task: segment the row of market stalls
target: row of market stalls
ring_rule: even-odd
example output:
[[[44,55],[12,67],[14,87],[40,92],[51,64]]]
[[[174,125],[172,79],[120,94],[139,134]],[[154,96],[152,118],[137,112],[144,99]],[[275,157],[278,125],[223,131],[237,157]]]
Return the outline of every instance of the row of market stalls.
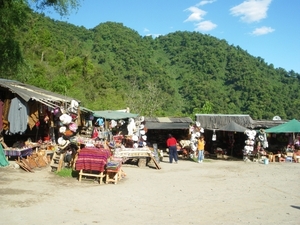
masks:
[[[93,111],[81,106],[79,100],[45,90],[16,81],[0,79],[0,129],[0,139],[6,155],[13,156],[26,156],[28,150],[38,149],[55,150],[63,150],[72,143],[101,147],[108,146],[113,152],[117,156],[130,158],[133,150],[136,156],[143,158],[149,154],[151,150],[166,150],[166,139],[170,132],[179,142],[192,139],[197,135],[205,135],[206,151],[214,154],[219,148],[225,154],[242,157],[245,146],[252,141],[245,143],[249,137],[246,131],[252,130],[268,132],[267,128],[282,124],[286,122],[281,120],[271,121],[255,121],[248,115],[196,114],[195,121],[188,117],[145,117],[129,112],[129,109],[117,110]],[[273,146],[272,137],[283,137],[286,142],[288,132],[281,130],[280,135],[273,130],[272,135],[267,135],[269,142]],[[293,130],[294,139],[298,130]],[[258,143],[255,138],[253,142]]]
[[[286,153],[287,146],[299,145],[300,122],[294,119],[289,121],[279,120],[276,119],[272,120],[265,120],[255,121],[248,115],[243,115],[197,114],[196,119],[206,130],[205,134],[207,143],[207,150],[211,152],[232,155],[241,158],[248,154],[281,155],[281,153],[287,154]]]
[[[167,135],[171,129],[179,138],[186,138],[188,135],[189,124],[193,122],[190,118],[171,118],[167,117],[145,118],[136,114],[130,113],[128,109],[115,111],[113,110],[97,111],[93,111],[81,106],[79,100],[75,99],[16,81],[10,80],[0,79],[0,116],[0,135],[1,145],[4,151],[4,156],[23,158],[38,150],[43,150],[53,152],[66,151],[67,147],[73,144],[83,144],[90,147],[103,147],[105,145],[114,150],[115,155],[129,158],[132,149],[141,151],[146,150],[136,156],[148,156],[149,152],[149,147],[153,149],[153,146],[160,147],[164,146]]]

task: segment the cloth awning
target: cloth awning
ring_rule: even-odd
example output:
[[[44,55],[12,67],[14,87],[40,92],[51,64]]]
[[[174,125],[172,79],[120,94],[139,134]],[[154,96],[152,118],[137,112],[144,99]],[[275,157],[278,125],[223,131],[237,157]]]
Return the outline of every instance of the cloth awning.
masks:
[[[265,130],[266,133],[300,133],[300,122],[298,120],[294,119],[287,122],[286,123],[270,128]]]
[[[121,119],[134,118],[138,117],[139,114],[134,114],[120,111],[106,110],[104,111],[93,111],[94,118],[95,117],[100,117],[106,119],[117,120]]]

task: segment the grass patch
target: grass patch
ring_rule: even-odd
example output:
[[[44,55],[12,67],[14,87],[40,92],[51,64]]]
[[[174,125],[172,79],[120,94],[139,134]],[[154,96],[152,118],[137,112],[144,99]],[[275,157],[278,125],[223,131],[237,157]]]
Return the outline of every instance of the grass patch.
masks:
[[[59,171],[57,171],[54,173],[61,177],[73,177],[73,172],[72,168],[64,168]]]

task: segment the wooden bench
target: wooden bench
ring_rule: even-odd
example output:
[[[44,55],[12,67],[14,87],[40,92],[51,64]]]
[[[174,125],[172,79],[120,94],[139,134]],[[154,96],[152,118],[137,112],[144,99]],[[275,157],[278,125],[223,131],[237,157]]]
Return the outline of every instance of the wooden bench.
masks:
[[[79,182],[81,182],[82,178],[82,176],[86,176],[99,178],[99,184],[101,185],[103,183],[103,179],[105,176],[105,175],[103,171],[98,174],[92,173],[92,170],[89,174],[88,172],[83,170],[82,168],[79,173]]]
[[[115,169],[106,169],[106,181],[105,179],[106,184],[110,183],[111,182],[115,184],[117,184],[122,178],[126,176],[125,172],[122,170],[121,166]]]

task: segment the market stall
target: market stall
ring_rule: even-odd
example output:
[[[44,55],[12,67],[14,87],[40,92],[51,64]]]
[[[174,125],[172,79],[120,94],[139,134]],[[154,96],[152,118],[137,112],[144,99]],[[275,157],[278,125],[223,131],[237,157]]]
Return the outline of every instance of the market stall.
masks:
[[[69,97],[48,91],[34,86],[11,80],[0,79],[0,139],[6,156],[21,158],[27,157],[38,151],[51,150],[53,151],[58,149],[58,138],[68,139],[76,133],[78,128],[81,124],[79,105],[79,101]]]

